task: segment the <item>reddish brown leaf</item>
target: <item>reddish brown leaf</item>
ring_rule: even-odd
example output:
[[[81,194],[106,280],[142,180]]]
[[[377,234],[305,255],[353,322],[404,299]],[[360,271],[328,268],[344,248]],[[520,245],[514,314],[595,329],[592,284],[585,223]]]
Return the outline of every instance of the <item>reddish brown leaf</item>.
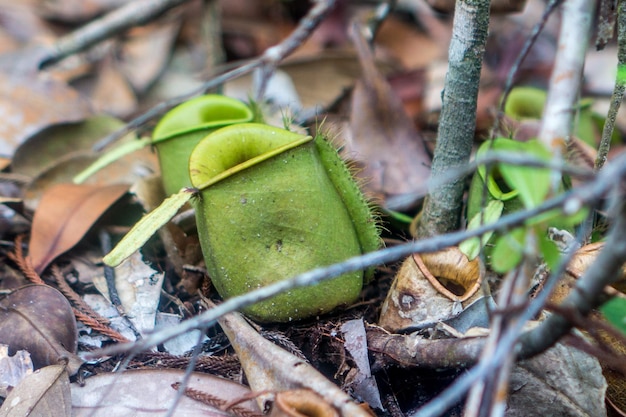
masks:
[[[106,186],[86,185],[60,184],[52,187],[45,192],[34,215],[29,251],[29,258],[36,271],[40,273],[58,256],[70,249],[81,240],[84,235],[98,218],[117,200],[127,191],[128,185],[112,185]]]
[[[64,365],[51,365],[27,376],[8,396],[0,409],[0,417],[32,417],[36,416],[43,417],[68,417],[72,415],[71,410],[70,385],[69,378]]]

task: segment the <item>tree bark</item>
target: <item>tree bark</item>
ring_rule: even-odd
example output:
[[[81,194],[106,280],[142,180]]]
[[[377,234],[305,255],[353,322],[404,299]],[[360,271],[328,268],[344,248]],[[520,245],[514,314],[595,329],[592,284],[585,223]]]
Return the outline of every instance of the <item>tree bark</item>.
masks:
[[[438,135],[431,171],[431,178],[435,180],[445,175],[448,170],[461,167],[468,163],[471,154],[475,131],[476,107],[482,62],[488,33],[490,0],[458,0],[455,9],[452,38],[449,49],[449,66],[443,93],[443,103],[439,126]],[[460,178],[430,190],[425,202],[418,228],[418,236],[427,237],[449,232],[458,229],[462,208],[462,198],[464,190],[464,179]]]

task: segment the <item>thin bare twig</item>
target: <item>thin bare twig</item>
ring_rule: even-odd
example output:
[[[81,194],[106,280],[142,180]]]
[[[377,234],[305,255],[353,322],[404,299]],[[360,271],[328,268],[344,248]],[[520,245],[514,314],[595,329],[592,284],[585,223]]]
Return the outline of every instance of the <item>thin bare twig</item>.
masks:
[[[75,53],[82,51],[127,29],[144,24],[158,17],[166,11],[183,3],[188,0],[136,0],[126,4],[98,19],[57,40],[50,50],[43,58],[40,64],[40,69],[53,64]]]

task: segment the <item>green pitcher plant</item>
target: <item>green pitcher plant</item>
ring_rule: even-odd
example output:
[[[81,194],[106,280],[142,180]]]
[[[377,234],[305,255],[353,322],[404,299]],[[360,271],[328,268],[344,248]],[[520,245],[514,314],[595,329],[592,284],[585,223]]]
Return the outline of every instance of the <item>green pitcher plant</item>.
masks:
[[[207,135],[194,147],[187,161],[192,189],[185,189],[167,199],[161,207],[142,219],[104,260],[109,265],[116,265],[142,245],[156,229],[168,221],[182,205],[189,201],[195,209],[199,237],[208,273],[219,294],[224,298],[230,298],[290,277],[317,267],[330,265],[378,248],[381,242],[376,222],[370,206],[361,193],[348,168],[332,145],[322,136],[313,137],[258,123],[244,123],[224,127]],[[244,311],[250,318],[266,322],[284,322],[301,319],[328,312],[337,307],[353,303],[358,297],[365,279],[369,279],[373,270],[348,273],[313,286],[289,291],[248,307]]]
[[[108,152],[91,166],[75,177],[74,182],[78,183],[82,182],[93,173],[114,160],[145,146],[154,146],[158,155],[164,189],[167,195],[174,194],[182,188],[191,185],[189,177],[187,162],[192,151],[196,144],[209,133],[222,127],[239,123],[255,121],[255,115],[248,105],[236,99],[215,94],[210,94],[197,97],[183,103],[174,108],[164,115],[155,128],[150,138],[130,142]]]
[[[247,105],[236,99],[218,95],[204,95],[188,101],[174,108],[161,119],[155,128],[152,135],[152,143],[157,150],[163,183],[167,196],[176,193],[183,187],[192,185],[190,183],[188,167],[186,162],[195,146],[209,133],[224,126],[253,121],[254,117],[253,113]]]

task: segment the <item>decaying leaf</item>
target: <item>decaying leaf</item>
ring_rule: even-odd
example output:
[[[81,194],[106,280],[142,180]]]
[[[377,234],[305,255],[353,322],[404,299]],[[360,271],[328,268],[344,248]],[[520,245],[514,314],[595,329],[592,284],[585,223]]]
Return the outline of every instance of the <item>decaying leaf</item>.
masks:
[[[101,67],[96,85],[92,94],[92,101],[96,110],[102,112],[113,114],[119,117],[125,117],[130,115],[137,108],[138,102],[136,95],[121,71],[117,66],[114,57],[110,56],[102,62]]]
[[[74,417],[126,417],[131,415],[137,417],[151,417],[165,415],[175,398],[176,392],[171,386],[182,381],[184,377],[184,370],[138,370],[121,373],[101,374],[87,379],[83,385],[72,384],[72,411]],[[246,387],[226,379],[207,374],[192,373],[188,387],[195,390],[200,391],[229,402],[244,398],[250,394],[250,390]],[[232,414],[183,396],[177,405],[175,417],[194,417],[198,416],[225,417]],[[261,413],[252,399],[236,404],[252,413]]]
[[[42,195],[57,184],[64,184],[71,183],[77,174],[82,172],[92,165],[98,159],[97,155],[89,151],[72,153],[60,158],[50,167],[29,183],[24,192],[25,204],[28,209],[35,210]],[[104,167],[87,178],[82,184],[104,186],[120,184],[132,185],[137,180],[158,171],[158,162],[154,153],[149,148],[145,147],[140,150],[126,155]]]
[[[75,355],[77,348],[77,332],[76,323],[72,309],[65,297],[58,291],[51,287],[43,285],[29,285],[16,290],[0,300],[0,343],[8,345],[11,353],[20,350],[27,350],[30,354],[35,368],[56,364],[63,360],[67,360],[68,371],[73,375],[83,362]]]
[[[304,57],[296,57],[288,59],[279,66],[280,70],[288,75],[294,86],[303,110],[307,111],[327,108],[339,98],[344,91],[352,87],[360,75],[361,69],[357,58],[353,52],[339,52],[330,50],[320,54]],[[225,84],[224,94],[244,100],[248,99],[252,90],[252,76],[244,76],[231,81]],[[376,66],[382,74],[389,74],[393,68],[390,64],[380,61],[376,61]]]
[[[353,141],[350,145],[349,153],[355,153],[356,159],[365,165],[359,175],[367,179],[366,189],[374,195],[381,195],[385,196],[409,194],[422,186],[427,179],[430,171],[430,158],[426,151],[423,139],[417,131],[412,121],[405,112],[401,100],[396,96],[383,76],[374,64],[373,55],[362,35],[358,34],[354,36],[364,75],[362,80],[358,81],[353,93],[350,119]]]
[[[70,249],[79,242],[93,224],[107,209],[127,191],[128,187],[124,185],[99,186],[89,185],[59,184],[48,189],[45,193],[34,216],[28,257],[36,271],[40,273],[58,256]]]
[[[478,292],[485,272],[479,257],[470,262],[465,255],[455,246],[438,252],[416,255],[405,260],[393,281],[392,286],[382,307],[379,325],[388,330],[394,332],[411,329],[425,328],[458,315],[461,311],[483,294]]]
[[[604,242],[596,242],[584,246],[577,251],[571,261],[568,265],[567,270],[568,275],[578,279],[593,263],[601,251],[604,247]],[[622,270],[621,276],[616,279],[612,286],[616,289],[622,292],[626,292],[626,265]]]
[[[125,312],[128,318],[143,336],[154,329],[158,305],[160,298],[162,285],[165,273],[159,273],[150,267],[144,262],[140,253],[136,252],[115,269],[115,276],[116,286]],[[106,298],[110,297],[105,279],[101,276],[94,278],[94,285]]]
[[[0,126],[0,155],[10,157],[18,146],[28,137],[43,128],[55,123],[81,121],[90,114],[89,105],[76,91],[65,85],[43,75],[19,75],[15,72],[10,74],[0,73],[0,112],[3,122]]]
[[[76,123],[65,123],[52,125],[31,136],[17,148],[11,162],[11,171],[34,178],[51,166],[55,164],[58,159],[75,152],[84,151],[89,151],[96,142],[114,131],[122,127],[124,123],[120,120],[106,115],[97,115]]]
[[[559,281],[558,285],[552,293],[550,297],[550,302],[554,304],[559,305],[570,293],[576,285],[576,282],[594,262],[604,246],[604,242],[599,242],[588,244],[577,250],[567,268],[566,273]],[[606,395],[608,402],[617,410],[626,411],[626,400],[623,393],[626,392],[626,377],[620,372],[614,369],[601,358],[600,362],[603,368],[603,372],[608,384]],[[626,345],[620,340],[603,331],[599,331],[599,335],[604,343],[619,354],[626,355]],[[623,298],[623,291],[626,290],[626,271],[623,267],[621,276],[617,278],[610,291],[616,289],[621,292]],[[606,320],[597,312],[591,314],[602,320]]]
[[[121,46],[122,50],[120,54],[122,58],[119,64],[119,68],[129,82],[135,92],[142,94],[150,87],[162,72],[169,58],[171,49],[180,28],[180,15],[174,10],[159,21],[149,25],[135,28],[130,31],[126,40]]]
[[[367,402],[370,406],[383,410],[384,408],[380,397],[380,393],[375,379],[371,374],[366,334],[364,323],[363,319],[356,319],[345,322],[341,327],[341,330],[344,335],[345,342],[344,345],[347,351],[349,352],[356,364],[356,371],[349,384],[355,396],[361,400]]]
[[[36,371],[25,378],[8,396],[0,409],[0,417],[68,417],[72,415],[71,410],[70,387],[68,374],[65,365],[50,365]]]

